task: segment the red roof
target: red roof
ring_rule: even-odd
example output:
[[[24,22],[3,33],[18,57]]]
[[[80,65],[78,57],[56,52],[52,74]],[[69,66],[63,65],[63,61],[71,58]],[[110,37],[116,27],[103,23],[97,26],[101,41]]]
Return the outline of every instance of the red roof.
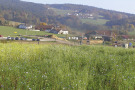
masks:
[[[44,29],[42,30],[51,29],[55,26],[51,25],[45,25],[47,26],[42,25],[38,25],[34,28],[37,29],[41,29],[39,30]]]

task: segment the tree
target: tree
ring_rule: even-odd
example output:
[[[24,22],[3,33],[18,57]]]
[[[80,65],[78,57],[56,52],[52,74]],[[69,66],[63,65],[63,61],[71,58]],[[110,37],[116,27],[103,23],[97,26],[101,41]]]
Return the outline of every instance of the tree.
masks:
[[[48,24],[44,22],[43,22],[39,24],[45,26]]]
[[[0,18],[0,25],[5,25],[5,19],[4,18]]]
[[[130,24],[129,27],[132,32],[135,28],[135,26],[132,24]]]

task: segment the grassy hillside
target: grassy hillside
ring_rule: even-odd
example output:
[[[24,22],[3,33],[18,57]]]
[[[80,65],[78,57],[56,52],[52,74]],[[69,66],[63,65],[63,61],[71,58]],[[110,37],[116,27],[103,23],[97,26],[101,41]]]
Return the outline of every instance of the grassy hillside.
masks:
[[[92,19],[81,19],[82,23],[92,24],[97,25],[102,25],[106,24],[107,20],[108,21],[110,20],[103,19],[96,19],[98,20]],[[68,14],[69,13],[75,12],[72,10],[65,10],[53,8],[49,8],[52,9],[57,15],[61,15],[64,16]],[[99,15],[99,18],[104,17],[100,15]]]
[[[4,26],[0,26],[0,35],[6,36],[10,36],[23,35],[54,35],[51,33],[47,33],[43,31],[31,31],[23,29],[21,29],[10,27]],[[66,35],[62,35],[54,34],[56,35],[60,37],[62,37]],[[13,32],[18,32],[16,34]]]
[[[127,33],[130,35],[135,35],[135,31],[131,31]]]
[[[135,64],[134,60],[135,56],[135,50],[131,49],[115,48],[110,47],[90,46],[73,46],[53,45],[49,45],[17,44],[0,44],[0,58],[1,56],[0,63],[1,61],[0,68],[1,66],[0,73],[0,89],[9,90],[14,90],[12,89],[20,90],[18,89],[29,90],[27,89],[34,90],[38,89],[53,90],[63,90],[61,89],[70,90],[100,90],[98,89],[105,90],[131,90],[135,89],[135,76],[134,78],[135,72]]]
[[[93,19],[82,19],[80,20],[84,23],[97,25],[102,25],[107,24],[105,23],[109,20],[103,19],[95,19],[97,20]]]
[[[68,14],[68,13],[72,13],[74,11],[70,10],[63,10],[54,8],[50,8],[58,15],[60,15],[64,16]]]
[[[47,33],[42,31],[40,32],[34,31],[30,31],[22,29],[19,29],[11,27],[4,26],[0,26],[0,34],[5,36],[9,36],[22,35],[27,35],[25,34],[30,35],[44,35],[49,33]],[[17,32],[17,34],[13,33],[16,32]]]

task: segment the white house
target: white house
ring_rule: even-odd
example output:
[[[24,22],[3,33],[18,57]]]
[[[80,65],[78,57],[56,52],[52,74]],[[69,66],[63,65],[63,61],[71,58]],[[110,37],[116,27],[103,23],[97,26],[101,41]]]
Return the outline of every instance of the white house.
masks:
[[[68,34],[68,31],[64,31],[61,29],[57,30],[59,29],[53,29],[48,33],[60,34]]]
[[[59,30],[58,34],[68,34],[68,31]]]
[[[80,38],[76,37],[70,37],[67,39],[72,40],[78,40]]]
[[[28,25],[27,24],[26,29],[32,29],[32,25]]]
[[[20,24],[19,27],[21,29],[32,29],[32,25],[30,25]]]

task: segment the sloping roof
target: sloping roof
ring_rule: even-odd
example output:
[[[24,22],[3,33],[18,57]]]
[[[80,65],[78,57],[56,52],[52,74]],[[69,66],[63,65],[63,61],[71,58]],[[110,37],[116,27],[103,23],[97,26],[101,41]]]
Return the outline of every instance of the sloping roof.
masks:
[[[37,29],[51,29],[55,26],[51,25],[44,25],[46,26],[42,25],[38,25],[34,27]]]

